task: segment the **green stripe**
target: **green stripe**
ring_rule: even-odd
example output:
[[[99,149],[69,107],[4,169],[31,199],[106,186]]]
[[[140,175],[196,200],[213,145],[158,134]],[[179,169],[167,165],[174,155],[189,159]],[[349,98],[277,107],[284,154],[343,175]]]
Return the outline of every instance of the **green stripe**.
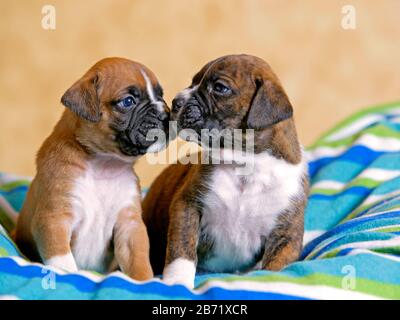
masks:
[[[382,199],[377,201],[369,204],[358,207],[356,210],[351,213],[340,222],[341,223],[345,222],[352,219],[360,213],[375,205],[384,201],[385,201],[385,198]],[[385,211],[388,211],[394,209],[400,209],[400,205],[398,204],[394,204],[393,206],[385,207]]]
[[[332,195],[338,193],[342,191],[342,189],[330,189],[314,188],[316,189],[311,189],[310,194],[312,195],[316,194],[327,195]]]
[[[347,185],[346,189],[352,187],[358,186],[362,187],[371,188],[369,189],[375,188],[381,184],[385,182],[386,181],[377,181],[373,179],[369,178],[357,178]]]
[[[350,145],[361,135],[369,134],[375,136],[379,138],[393,138],[400,139],[400,132],[396,131],[390,127],[383,124],[380,124],[363,130],[352,135],[339,140],[331,141],[320,140],[316,142],[310,147],[307,148],[307,150],[312,150],[321,147],[328,147],[333,148],[346,147]]]
[[[9,256],[8,252],[4,249],[6,248],[0,247],[0,257],[5,257]]]
[[[387,227],[373,229],[376,231],[381,232],[387,232],[389,233],[396,232],[400,231],[400,226],[391,226],[393,227]]]
[[[323,134],[317,139],[316,143],[310,146],[311,149],[314,148],[314,145],[319,143],[324,140],[329,136],[359,119],[367,115],[375,113],[379,113],[381,114],[388,113],[391,109],[395,109],[400,107],[400,102],[398,101],[399,102],[394,102],[382,105],[376,106],[366,109],[361,110],[349,117],[344,120],[334,127]]]
[[[31,183],[29,181],[25,180],[17,180],[19,181],[15,181],[7,183],[3,185],[0,185],[0,190],[3,191],[8,192],[12,190],[13,189],[17,188],[21,186],[27,186]]]
[[[280,275],[252,276],[254,277],[236,276],[224,278],[215,278],[207,280],[205,283],[216,280],[227,282],[239,281],[260,282],[260,281],[267,282],[285,282],[304,285],[325,285],[343,290],[342,282],[345,277],[329,275],[320,273],[313,273],[299,278]],[[363,293],[390,299],[400,299],[400,286],[392,284],[384,283],[362,278],[356,277],[356,286],[355,291]]]
[[[2,225],[8,233],[9,232],[14,228],[14,223],[10,217],[9,216],[7,212],[0,206],[0,225]]]
[[[348,189],[352,187],[365,187],[371,189],[375,188],[381,184],[385,182],[386,181],[378,181],[368,178],[359,178],[354,180],[350,183],[345,186],[345,188],[334,189],[328,188],[330,189],[320,188],[312,188],[310,192],[310,194],[335,195],[333,194],[335,194],[343,192]]]
[[[387,254],[400,255],[400,246],[390,246],[392,247],[387,247],[377,248],[369,249],[375,252]]]

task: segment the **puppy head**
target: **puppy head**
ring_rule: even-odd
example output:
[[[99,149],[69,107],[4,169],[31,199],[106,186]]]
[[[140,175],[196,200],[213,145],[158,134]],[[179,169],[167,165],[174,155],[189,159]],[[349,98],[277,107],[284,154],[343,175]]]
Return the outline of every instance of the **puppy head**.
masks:
[[[291,117],[293,113],[292,107],[278,79],[266,62],[259,58],[248,55],[228,55],[209,62],[193,77],[192,84],[175,97],[172,103],[171,119],[178,121],[178,129],[194,129],[199,135],[201,129],[215,129],[219,130],[234,129],[255,129],[256,135],[282,121]]]
[[[155,139],[145,139],[150,129],[158,129],[167,132],[169,117],[169,111],[162,97],[163,91],[154,74],[147,68],[139,63],[121,58],[106,58],[97,63],[80,79],[67,90],[61,99],[62,104],[71,110],[78,119],[77,139],[93,152],[118,155],[125,157],[139,156],[149,151],[156,151],[157,147],[162,148]]]

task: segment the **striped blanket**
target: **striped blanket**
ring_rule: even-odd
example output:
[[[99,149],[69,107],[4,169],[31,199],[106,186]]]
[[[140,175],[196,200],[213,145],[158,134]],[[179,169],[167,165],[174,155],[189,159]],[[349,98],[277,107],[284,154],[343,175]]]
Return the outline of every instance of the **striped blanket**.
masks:
[[[290,265],[280,272],[258,271],[242,274],[205,274],[196,276],[196,289],[191,291],[180,285],[168,286],[157,279],[144,283],[133,281],[119,272],[103,275],[87,271],[71,274],[25,260],[8,236],[13,227],[27,190],[29,180],[5,174],[0,175],[0,296],[4,298],[39,299],[381,299],[400,299],[400,102],[363,111],[344,121],[326,134],[307,150],[312,187],[306,212],[304,248],[300,261]]]

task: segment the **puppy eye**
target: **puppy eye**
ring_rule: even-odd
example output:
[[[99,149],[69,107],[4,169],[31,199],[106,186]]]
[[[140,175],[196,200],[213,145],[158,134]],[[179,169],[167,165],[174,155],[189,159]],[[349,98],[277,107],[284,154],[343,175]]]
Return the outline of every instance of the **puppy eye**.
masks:
[[[123,99],[122,99],[117,102],[117,106],[121,107],[126,108],[130,107],[135,104],[136,101],[135,100],[132,96],[128,96]]]
[[[215,82],[213,86],[213,91],[219,94],[225,95],[230,93],[231,91],[231,89],[225,85],[220,82]]]

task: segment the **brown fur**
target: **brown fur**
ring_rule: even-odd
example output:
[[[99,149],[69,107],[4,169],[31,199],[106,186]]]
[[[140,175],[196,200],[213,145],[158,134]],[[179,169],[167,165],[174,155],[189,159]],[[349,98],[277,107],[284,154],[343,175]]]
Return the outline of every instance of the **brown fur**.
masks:
[[[193,78],[192,87],[198,84],[201,91],[204,78],[210,78],[228,74],[227,80],[236,93],[233,97],[227,99],[221,103],[217,101],[212,114],[219,122],[220,129],[231,128],[255,128],[255,154],[269,149],[276,158],[281,158],[294,165],[301,161],[301,149],[298,141],[290,104],[280,82],[267,63],[258,58],[244,55],[232,55],[214,60],[205,65]],[[157,273],[161,273],[164,267],[176,258],[181,257],[197,262],[198,257],[207,254],[207,241],[202,241],[202,247],[198,247],[200,233],[199,226],[202,211],[201,200],[207,191],[207,183],[212,172],[217,165],[188,164],[190,165],[174,164],[165,169],[153,183],[143,202],[143,213],[150,237],[151,246],[150,253],[153,270]],[[277,270],[297,259],[301,250],[303,233],[303,214],[307,196],[307,178],[303,182],[303,192],[288,210],[282,214],[276,228],[268,237],[263,255],[263,268]],[[178,114],[179,110],[173,106],[172,113]],[[209,96],[205,89],[203,96]],[[268,110],[262,109],[268,104]]]
[[[157,84],[157,80],[151,71],[136,62],[120,58],[108,58],[97,63],[65,93],[62,100],[67,107],[53,131],[40,148],[36,158],[37,173],[30,187],[17,224],[15,239],[22,252],[32,261],[40,261],[71,252],[74,242],[71,226],[72,212],[70,194],[75,179],[85,172],[88,160],[96,156],[97,152],[112,154],[121,154],[114,140],[116,135],[110,128],[110,120],[118,121],[119,114],[114,111],[110,102],[117,98],[121,90],[133,84],[145,90],[146,85],[138,67],[145,69],[152,82]],[[153,277],[148,255],[149,248],[147,232],[141,217],[140,203],[136,203],[134,208],[128,208],[121,213],[116,225],[115,254],[122,269],[135,279],[144,280]],[[96,98],[89,87],[96,86]],[[78,109],[81,105],[87,106],[84,110]],[[128,228],[133,223],[136,228]]]

